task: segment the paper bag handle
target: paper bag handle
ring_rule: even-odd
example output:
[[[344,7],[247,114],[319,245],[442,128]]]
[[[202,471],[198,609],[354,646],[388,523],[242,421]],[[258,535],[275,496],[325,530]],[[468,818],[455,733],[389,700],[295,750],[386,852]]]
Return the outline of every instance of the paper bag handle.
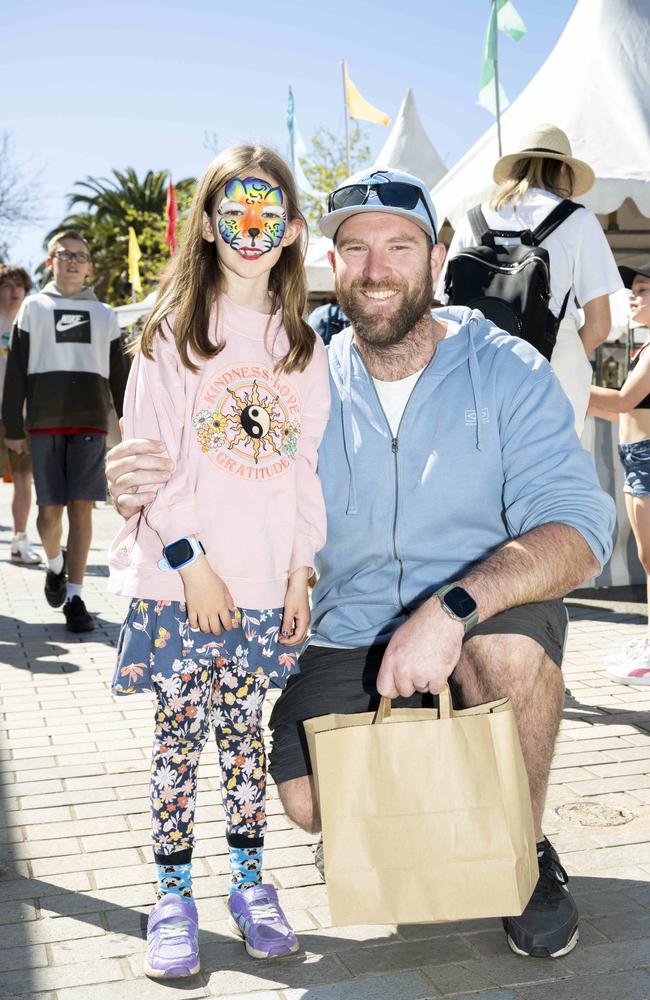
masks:
[[[448,719],[452,717],[451,691],[447,682],[438,694],[439,702],[439,719]],[[381,724],[391,716],[391,699],[386,697],[382,696],[374,718],[372,724]]]

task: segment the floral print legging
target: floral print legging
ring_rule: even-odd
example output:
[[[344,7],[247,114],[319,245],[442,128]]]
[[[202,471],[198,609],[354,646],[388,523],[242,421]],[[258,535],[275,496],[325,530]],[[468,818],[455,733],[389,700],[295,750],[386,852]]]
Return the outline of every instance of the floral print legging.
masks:
[[[266,759],[262,730],[262,707],[270,679],[261,671],[252,674],[235,661],[216,657],[210,666],[188,659],[183,662],[182,669],[171,678],[152,677],[157,706],[151,768],[150,791],[153,848],[156,855],[166,856],[193,848],[198,764],[211,727],[214,729],[221,770],[222,798],[228,833],[253,838],[263,837],[265,830]]]

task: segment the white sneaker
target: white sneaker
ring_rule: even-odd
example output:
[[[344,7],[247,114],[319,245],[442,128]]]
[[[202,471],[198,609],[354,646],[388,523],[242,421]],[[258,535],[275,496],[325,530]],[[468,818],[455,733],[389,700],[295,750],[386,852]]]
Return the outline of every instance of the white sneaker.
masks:
[[[20,533],[13,538],[11,545],[11,559],[15,561],[30,565],[35,565],[41,563],[42,559],[40,555],[33,549],[26,534]]]
[[[634,686],[650,686],[650,646],[646,643],[644,647],[632,652],[626,660],[608,665],[606,673],[609,678],[619,683]]]
[[[624,644],[617,652],[605,656],[603,660],[604,665],[608,667],[627,662],[631,658],[650,647],[650,639],[645,635],[642,637],[633,639]]]

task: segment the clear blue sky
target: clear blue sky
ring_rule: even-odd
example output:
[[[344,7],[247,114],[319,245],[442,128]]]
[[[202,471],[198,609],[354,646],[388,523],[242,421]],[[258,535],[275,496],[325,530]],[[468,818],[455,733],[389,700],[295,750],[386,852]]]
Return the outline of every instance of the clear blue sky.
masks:
[[[204,133],[216,132],[221,145],[256,137],[285,152],[287,85],[292,84],[300,128],[306,141],[320,124],[343,134],[340,59],[346,57],[351,77],[364,96],[394,119],[407,88],[412,86],[422,122],[442,158],[451,166],[494,120],[476,103],[483,41],[489,9],[489,0],[346,0],[258,3],[217,0],[142,0],[81,3],[71,0],[23,0],[4,7],[0,43],[2,128],[14,133],[16,159],[42,169],[41,193],[45,220],[39,229],[25,230],[14,246],[16,261],[34,267],[39,261],[42,236],[64,214],[66,196],[85,175],[107,176],[112,168],[171,169],[175,178],[200,174],[211,156],[204,146]],[[518,44],[500,35],[501,80],[511,101],[520,93],[551,51],[572,12],[575,0],[514,0],[529,32]],[[389,131],[368,124],[372,151],[378,153]]]

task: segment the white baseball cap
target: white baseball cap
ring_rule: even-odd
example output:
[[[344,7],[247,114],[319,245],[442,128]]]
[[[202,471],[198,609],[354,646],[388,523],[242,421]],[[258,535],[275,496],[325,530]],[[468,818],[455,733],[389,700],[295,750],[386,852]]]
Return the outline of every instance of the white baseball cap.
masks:
[[[348,217],[368,212],[379,212],[398,215],[413,221],[437,243],[437,218],[435,209],[426,185],[421,179],[402,171],[366,169],[353,175],[342,183],[328,197],[328,212],[320,219],[320,230],[326,236],[333,239],[339,227]]]

